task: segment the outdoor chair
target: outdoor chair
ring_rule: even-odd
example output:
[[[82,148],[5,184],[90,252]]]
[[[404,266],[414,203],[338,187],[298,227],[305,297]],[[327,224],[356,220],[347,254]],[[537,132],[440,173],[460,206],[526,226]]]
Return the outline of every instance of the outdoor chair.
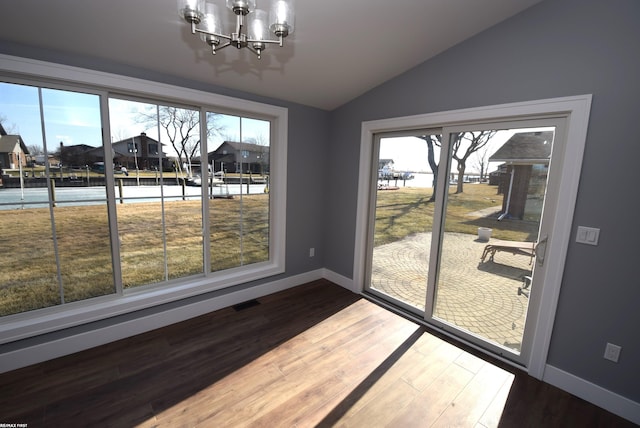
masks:
[[[530,257],[530,261],[529,264],[531,264],[534,256],[535,256],[535,249],[536,243],[523,241],[523,242],[492,239],[485,247],[481,258],[481,262],[485,262],[486,257],[489,256],[489,260],[493,262],[496,252],[507,252],[516,255],[524,255]]]

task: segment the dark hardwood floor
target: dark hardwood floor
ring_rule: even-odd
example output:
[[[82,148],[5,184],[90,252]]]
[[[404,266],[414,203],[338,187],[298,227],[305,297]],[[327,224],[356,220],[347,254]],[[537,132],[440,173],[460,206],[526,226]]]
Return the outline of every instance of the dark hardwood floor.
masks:
[[[161,329],[62,358],[0,375],[0,423],[26,423],[30,427],[177,427],[184,426],[215,427],[255,426],[262,427],[322,426],[393,427],[631,427],[635,425],[512,368],[478,356],[443,339],[421,327],[327,281],[318,281],[260,299],[258,304],[229,308]]]

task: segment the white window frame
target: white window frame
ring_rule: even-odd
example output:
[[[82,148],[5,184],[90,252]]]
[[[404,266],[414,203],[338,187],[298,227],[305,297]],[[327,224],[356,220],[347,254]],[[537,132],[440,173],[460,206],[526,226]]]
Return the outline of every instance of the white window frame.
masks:
[[[548,269],[545,278],[546,284],[539,298],[539,305],[533,321],[535,334],[532,341],[530,358],[525,368],[529,374],[539,379],[543,378],[559,296],[565,258],[571,236],[573,219],[588,125],[592,95],[580,95],[571,97],[556,98],[490,106],[363,122],[361,130],[358,194],[356,221],[353,281],[355,292],[363,292],[366,278],[366,262],[369,227],[370,191],[373,177],[372,170],[373,143],[375,134],[404,130],[450,127],[469,122],[494,122],[560,117],[566,118],[566,136],[564,157],[571,160],[560,173],[560,186],[556,189],[558,203],[553,224],[554,239],[559,241],[545,257],[550,260],[557,260],[556,269]],[[491,355],[509,364],[514,363],[493,353]],[[470,342],[466,343],[482,352],[488,352]],[[432,325],[446,335],[451,334]]]
[[[269,221],[270,225],[269,260],[249,265],[173,281],[153,287],[120,291],[115,294],[3,317],[0,321],[0,344],[14,341],[119,315],[163,304],[265,278],[285,272],[286,200],[288,128],[288,109],[281,107],[130,77],[30,59],[0,54],[0,72],[14,77],[41,81],[44,87],[47,81],[87,88],[91,91],[102,91],[139,96],[158,101],[171,101],[253,117],[271,120],[270,175]],[[104,140],[110,141],[108,123],[103,120]],[[105,98],[103,107],[108,103]]]

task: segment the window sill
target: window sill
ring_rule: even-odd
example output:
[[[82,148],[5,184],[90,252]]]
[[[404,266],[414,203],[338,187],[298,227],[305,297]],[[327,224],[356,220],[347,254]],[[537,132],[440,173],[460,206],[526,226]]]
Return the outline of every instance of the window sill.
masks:
[[[193,277],[170,282],[160,285],[149,286],[126,290],[122,295],[111,295],[23,313],[7,317],[6,322],[0,323],[0,345],[97,321],[204,294],[223,290],[241,284],[261,279],[284,272],[284,267],[274,263],[264,262],[249,268],[245,267],[212,274],[207,277]]]

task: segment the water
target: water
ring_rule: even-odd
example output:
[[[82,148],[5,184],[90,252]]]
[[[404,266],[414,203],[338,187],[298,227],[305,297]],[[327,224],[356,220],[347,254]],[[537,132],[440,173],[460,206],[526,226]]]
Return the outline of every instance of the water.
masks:
[[[24,188],[24,200],[21,189],[10,188],[4,189],[0,188],[0,210],[28,208],[42,208],[48,206],[48,188]],[[55,188],[56,200],[59,206],[68,205],[92,205],[103,204],[106,197],[106,188],[101,186],[93,187],[59,187]],[[123,186],[124,197],[123,202],[128,203],[156,202],[160,200],[161,188],[166,199],[182,199],[182,187],[175,185],[166,185],[162,186]],[[414,173],[414,178],[405,182],[398,180],[396,186],[405,187],[432,188],[433,175],[429,173]],[[234,195],[247,194],[247,186],[238,184],[226,184],[213,188],[213,196],[219,196]],[[201,187],[186,186],[185,195],[190,199],[199,197],[201,193]],[[265,184],[254,184],[249,186],[250,194],[264,194]],[[120,197],[119,190],[116,185],[115,190],[116,199],[119,203]],[[395,180],[390,180],[388,185],[396,185]],[[386,185],[387,181],[380,181]]]
[[[397,181],[397,185],[395,180],[389,180],[388,185],[393,186],[408,187],[431,188],[433,183],[433,174],[429,173],[413,173],[414,178],[406,181],[400,180]],[[379,183],[387,185],[387,181],[382,179]]]
[[[27,208],[42,208],[48,206],[48,188],[27,188],[23,190],[14,188],[0,189],[0,210],[5,210]],[[106,187],[56,187],[55,192],[57,206],[97,205],[105,203],[106,195]],[[182,186],[172,185],[162,186],[123,186],[123,203],[156,202],[160,200],[162,190],[165,199],[174,200],[183,198]],[[247,194],[247,185],[232,184],[213,187],[213,196],[221,196]],[[201,187],[185,186],[185,196],[190,199],[194,199],[200,197],[202,191]],[[254,184],[249,186],[249,194],[264,194],[265,184]],[[116,201],[120,202],[119,188],[116,185],[115,190]]]

